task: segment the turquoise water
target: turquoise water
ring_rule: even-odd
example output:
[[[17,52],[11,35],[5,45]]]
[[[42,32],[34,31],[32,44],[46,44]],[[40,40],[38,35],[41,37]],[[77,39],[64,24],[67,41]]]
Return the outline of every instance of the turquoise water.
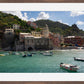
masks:
[[[78,65],[80,67],[78,71],[74,73],[83,73],[84,71],[84,62],[78,61],[74,61],[73,57],[79,57],[84,58],[84,50],[60,50],[58,51],[53,51],[54,55],[53,53],[53,56],[42,56],[44,55],[40,54],[40,51],[37,51],[36,54],[35,54],[31,57],[27,57],[23,58],[21,54],[19,55],[14,55],[0,56],[0,73],[72,73],[70,72],[69,72],[60,68],[60,63],[62,62],[64,63]],[[1,54],[3,53],[7,53],[5,52],[0,52]]]

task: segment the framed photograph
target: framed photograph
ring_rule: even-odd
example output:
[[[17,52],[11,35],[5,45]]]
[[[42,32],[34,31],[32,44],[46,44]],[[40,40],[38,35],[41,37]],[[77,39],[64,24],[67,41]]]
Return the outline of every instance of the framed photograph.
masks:
[[[84,76],[84,64],[83,66],[84,58],[83,56],[84,52],[84,8],[83,10],[84,4],[82,3],[1,3],[0,6],[0,81],[49,81],[83,81]]]

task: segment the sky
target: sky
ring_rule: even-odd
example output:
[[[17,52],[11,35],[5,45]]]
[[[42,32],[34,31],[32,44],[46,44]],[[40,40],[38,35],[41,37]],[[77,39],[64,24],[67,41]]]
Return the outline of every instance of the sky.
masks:
[[[84,11],[3,11],[3,12],[14,15],[18,16],[20,19],[27,21],[33,21],[31,22],[38,20],[44,19],[44,20],[48,19],[54,21],[58,21],[64,24],[70,25],[71,26],[73,24],[77,24],[77,25],[80,29],[84,30]]]

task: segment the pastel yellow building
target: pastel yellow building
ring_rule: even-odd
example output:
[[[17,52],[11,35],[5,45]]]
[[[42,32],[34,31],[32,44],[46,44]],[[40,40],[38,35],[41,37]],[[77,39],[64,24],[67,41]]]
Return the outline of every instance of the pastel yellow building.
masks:
[[[32,33],[31,31],[32,36],[39,37],[41,37],[41,32],[32,31]]]

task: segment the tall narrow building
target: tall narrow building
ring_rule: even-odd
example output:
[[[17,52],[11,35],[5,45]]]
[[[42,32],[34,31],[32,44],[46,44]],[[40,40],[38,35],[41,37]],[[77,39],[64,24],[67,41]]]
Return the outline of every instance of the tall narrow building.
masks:
[[[49,36],[49,29],[47,23],[45,28],[43,28],[43,36],[46,38],[50,37]]]

